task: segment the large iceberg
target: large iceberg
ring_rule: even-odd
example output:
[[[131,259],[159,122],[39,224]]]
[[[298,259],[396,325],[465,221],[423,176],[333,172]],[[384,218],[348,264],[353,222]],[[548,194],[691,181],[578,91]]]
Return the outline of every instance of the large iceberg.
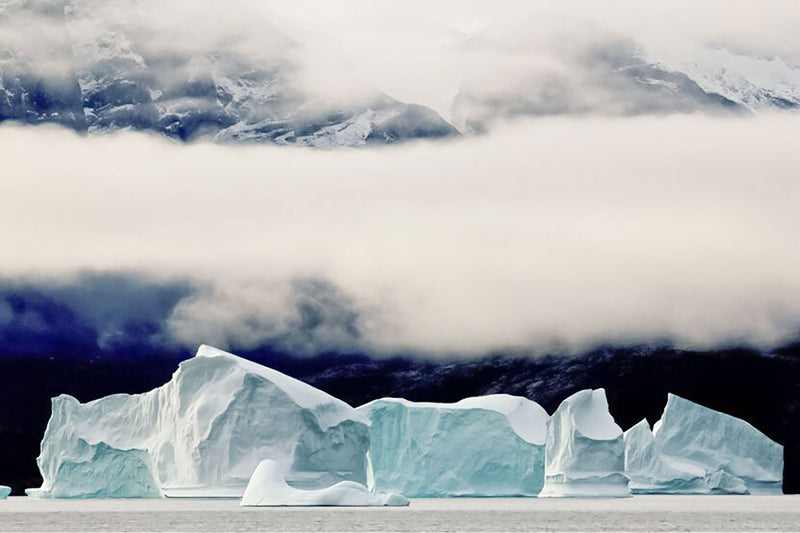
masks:
[[[11,492],[11,487],[6,486],[4,485],[0,485],[0,499],[7,499]]]
[[[624,473],[624,449],[623,432],[610,415],[604,389],[579,391],[562,402],[547,423],[545,461],[545,482],[540,497],[629,497],[628,479]]]
[[[369,455],[372,475],[369,483],[375,490],[400,492],[411,497],[481,496],[534,496],[540,492],[544,475],[544,442],[547,413],[537,403],[521,397],[500,394],[465,399],[455,403],[419,403],[393,398],[380,399],[357,408],[371,419]]]
[[[253,474],[241,500],[241,506],[407,506],[410,502],[401,495],[393,493],[373,493],[364,485],[351,481],[342,481],[328,487],[317,489],[300,489],[292,487],[286,482],[284,466],[272,460],[265,460],[260,463]]]
[[[321,391],[281,373],[208,346],[201,346],[195,357],[182,362],[168,383],[145,394],[117,394],[83,404],[66,394],[53,399],[52,410],[37,462],[44,481],[40,489],[29,489],[29,495],[43,497],[129,497],[178,496],[241,497],[258,463],[269,458],[282,466],[288,483],[297,487],[323,488],[341,481],[367,482],[368,418],[345,403]]]
[[[637,424],[626,433],[626,462],[635,492],[701,493],[782,493],[783,448],[745,421],[700,405],[670,393],[663,415],[650,434],[646,422]]]
[[[649,423],[644,419],[625,432],[625,471],[630,480],[631,491],[635,494],[745,494],[749,491],[743,481],[720,470],[710,472],[701,466],[661,454],[657,448]]]

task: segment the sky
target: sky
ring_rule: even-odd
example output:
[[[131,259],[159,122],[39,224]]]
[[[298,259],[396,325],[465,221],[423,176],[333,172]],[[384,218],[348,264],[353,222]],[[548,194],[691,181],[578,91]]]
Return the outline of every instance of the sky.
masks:
[[[478,355],[494,350],[579,351],[600,343],[672,342],[685,347],[712,347],[741,343],[770,347],[795,339],[800,329],[800,258],[796,137],[800,116],[765,112],[728,116],[695,114],[622,116],[576,58],[601,43],[629,40],[663,62],[681,64],[718,47],[756,59],[758,68],[800,64],[799,5],[795,2],[649,2],[544,2],[500,1],[318,2],[178,2],[114,0],[104,3],[76,1],[70,31],[87,39],[120,28],[141,46],[178,54],[212,51],[222,45],[258,62],[285,65],[294,85],[316,98],[337,102],[378,90],[404,101],[428,105],[450,121],[456,96],[465,88],[481,92],[502,88],[521,99],[555,73],[579,96],[559,117],[498,119],[487,133],[446,142],[416,143],[379,149],[320,151],[289,147],[183,144],[132,132],[83,137],[55,127],[0,126],[3,167],[0,184],[0,276],[8,282],[65,290],[85,273],[120,273],[145,285],[176,286],[158,316],[167,339],[184,344],[255,347],[279,339],[300,354],[339,348],[379,354]],[[57,54],[65,37],[46,8],[25,18],[0,20],[1,41],[23,50],[44,70],[80,68],[81,55]],[[321,311],[324,319],[312,336],[296,334],[310,307]],[[0,324],[12,315],[0,305]],[[70,296],[70,305],[95,308]],[[140,313],[153,313],[149,300]]]

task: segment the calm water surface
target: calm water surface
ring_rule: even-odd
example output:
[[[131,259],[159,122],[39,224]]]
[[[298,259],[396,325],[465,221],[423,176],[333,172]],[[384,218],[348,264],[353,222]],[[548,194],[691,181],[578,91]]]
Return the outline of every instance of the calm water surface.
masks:
[[[161,500],[43,500],[15,497],[0,502],[0,531],[433,531],[544,531],[548,530],[581,531],[800,531],[800,496],[638,496],[633,498],[616,500],[600,499],[415,499],[408,508],[240,508],[236,500],[173,499]]]

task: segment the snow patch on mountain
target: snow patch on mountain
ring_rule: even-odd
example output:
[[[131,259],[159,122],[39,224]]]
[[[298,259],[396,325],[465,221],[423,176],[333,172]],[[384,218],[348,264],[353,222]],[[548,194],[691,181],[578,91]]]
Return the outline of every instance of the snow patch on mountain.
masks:
[[[769,57],[761,57],[739,53],[720,47],[697,48],[690,52],[670,57],[669,53],[651,58],[665,69],[682,72],[708,93],[717,94],[744,107],[753,110],[800,108],[800,68],[777,56]]]

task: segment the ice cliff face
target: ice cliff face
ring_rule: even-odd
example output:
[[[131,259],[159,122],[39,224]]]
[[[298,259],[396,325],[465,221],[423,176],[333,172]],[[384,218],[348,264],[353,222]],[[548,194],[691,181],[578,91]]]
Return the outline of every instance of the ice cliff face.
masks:
[[[27,489],[27,495],[35,497],[68,498],[156,498],[161,496],[151,458],[146,451],[139,449],[118,449],[101,441],[90,443],[81,438],[76,438],[69,447],[63,450],[56,461],[46,464],[48,472],[42,476],[53,481],[48,486],[46,481],[40,489]],[[74,409],[77,401],[67,395],[54,399],[53,409],[63,415],[68,410]]]
[[[0,485],[0,499],[7,499],[11,492],[11,488],[9,487],[4,485]]]
[[[745,421],[700,405],[670,393],[661,419],[653,428],[653,447],[666,461],[689,471],[703,472],[710,492],[782,493],[783,448]],[[631,454],[641,453],[636,445],[642,440],[630,439]]]
[[[545,481],[541,497],[590,497],[594,496],[615,497],[629,496],[628,479],[624,473],[624,448],[623,433],[608,411],[608,403],[603,389],[579,391],[563,401],[547,423],[545,458]]]
[[[168,496],[241,496],[253,471],[262,460],[270,459],[282,465],[289,483],[301,487],[325,487],[344,480],[367,483],[368,420],[353,408],[319,390],[273,370],[207,346],[202,346],[194,358],[182,362],[169,383],[147,393],[135,395],[114,395],[84,404],[66,395],[53,398],[53,408],[37,461],[44,481],[41,488],[30,491],[31,495],[43,497],[151,497],[162,493]]]
[[[647,420],[643,420],[625,432],[625,471],[630,480],[631,491],[636,494],[746,494],[748,490],[744,482],[720,469],[709,471],[699,465],[661,454],[657,447],[651,430]]]
[[[372,493],[364,485],[350,481],[343,481],[329,487],[318,489],[297,489],[288,485],[285,479],[285,472],[280,464],[271,460],[265,460],[260,463],[253,474],[241,501],[241,506],[407,506],[410,502],[404,497],[394,493]]]
[[[537,495],[541,489],[544,469],[544,441],[547,413],[536,403],[524,398],[507,395],[492,395],[466,399],[452,404],[411,402],[406,400],[390,398],[377,400],[357,408],[371,419],[370,444],[370,457],[373,476],[372,484],[376,490],[398,491],[409,497],[486,496]]]

